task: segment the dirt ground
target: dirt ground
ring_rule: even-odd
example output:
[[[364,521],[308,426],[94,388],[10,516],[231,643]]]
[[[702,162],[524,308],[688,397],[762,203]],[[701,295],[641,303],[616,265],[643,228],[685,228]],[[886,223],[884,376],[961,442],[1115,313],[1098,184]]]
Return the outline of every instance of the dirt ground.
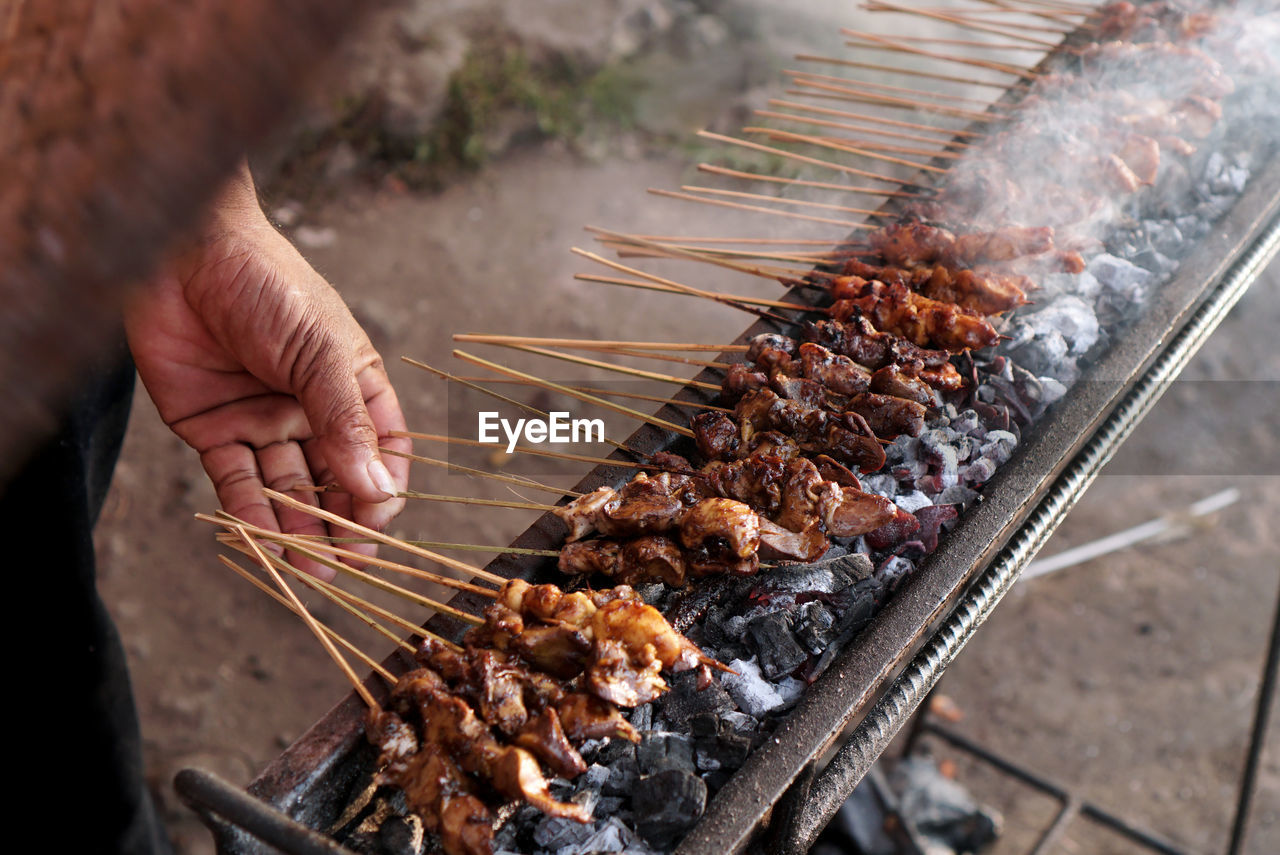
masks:
[[[1197,852],[1223,850],[1268,628],[1280,582],[1280,544],[1273,521],[1280,508],[1280,462],[1276,402],[1280,357],[1270,337],[1280,321],[1280,266],[1260,280],[1185,375],[1202,383],[1178,383],[1064,524],[1046,554],[1179,509],[1230,484],[1241,488],[1243,499],[1186,538],[1137,548],[1019,585],[950,671],[941,689],[966,713],[960,730]],[[675,187],[692,175],[683,152],[658,155],[623,137],[588,159],[556,143],[527,147],[436,194],[418,195],[387,185],[346,192],[332,202],[303,210],[293,234],[314,264],[339,287],[387,360],[412,430],[449,431],[450,400],[439,381],[397,359],[401,354],[447,366],[454,331],[726,341],[745,326],[745,318],[713,303],[573,281],[592,265],[567,253],[568,246],[591,247],[584,223],[648,233],[729,233],[724,214],[645,197],[645,187]],[[180,768],[199,765],[243,785],[344,694],[344,681],[296,619],[220,567],[210,529],[191,518],[216,502],[194,455],[170,434],[140,390],[122,460],[98,533],[101,588],[126,640],[143,721],[146,762],[179,853],[199,855],[213,851],[210,836],[173,794],[169,783]],[[421,503],[397,521],[392,532],[403,537],[503,545],[527,523],[530,513]],[[1019,853],[1052,816],[1052,804],[979,766],[960,762],[960,778],[1007,820],[998,853]],[[1247,851],[1256,855],[1280,851],[1280,736],[1273,721]],[[413,474],[414,489],[511,497],[505,488],[423,470]],[[1070,853],[1137,852],[1081,821],[1057,850]],[[674,268],[688,281],[771,294],[770,283]],[[527,364],[561,379],[588,375],[530,360]],[[564,485],[573,472],[523,469]],[[705,118],[724,108],[723,92],[702,105]],[[622,419],[609,420],[609,435],[622,438],[629,429]],[[368,648],[382,655],[386,644],[367,639]]]

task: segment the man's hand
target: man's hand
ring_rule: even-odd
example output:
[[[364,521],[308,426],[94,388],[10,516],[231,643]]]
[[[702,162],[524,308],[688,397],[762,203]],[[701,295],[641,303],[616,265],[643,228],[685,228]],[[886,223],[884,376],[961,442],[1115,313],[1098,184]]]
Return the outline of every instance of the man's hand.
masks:
[[[299,486],[338,483],[348,492],[294,493],[295,497],[381,530],[404,506],[394,495],[407,484],[408,460],[378,453],[379,446],[409,450],[409,440],[390,438],[388,432],[406,428],[403,416],[378,354],[337,293],[268,222],[259,206],[246,169],[232,183],[211,214],[200,241],[172,262],[137,298],[126,313],[126,329],[139,374],[165,422],[198,453],[226,512],[265,528],[297,533],[346,535],[301,512],[271,505],[260,493],[264,485],[283,492]],[[304,569],[327,580],[334,570],[303,560]]]

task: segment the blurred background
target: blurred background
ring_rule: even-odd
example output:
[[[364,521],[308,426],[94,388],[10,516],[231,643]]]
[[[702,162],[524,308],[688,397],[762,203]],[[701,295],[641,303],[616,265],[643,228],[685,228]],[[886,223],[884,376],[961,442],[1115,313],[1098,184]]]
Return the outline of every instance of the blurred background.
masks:
[[[449,392],[440,380],[399,360],[402,355],[470,375],[449,357],[454,332],[728,342],[750,319],[712,303],[575,281],[591,265],[567,252],[570,246],[598,249],[583,225],[659,234],[764,234],[759,217],[653,197],[644,190],[688,184],[712,151],[693,131],[735,132],[784,88],[779,75],[795,53],[838,53],[841,26],[863,26],[866,15],[847,2],[695,0],[405,0],[376,15],[351,40],[297,123],[254,159],[265,208],[314,265],[338,287],[385,358],[412,430],[470,435],[476,402]],[[1197,852],[1224,848],[1280,575],[1277,397],[1280,357],[1271,338],[1280,318],[1279,270],[1265,273],[1183,377],[1157,407],[1044,550],[1046,555],[1173,512],[1228,486],[1241,490],[1241,500],[1165,542],[1149,543],[1019,584],[947,674],[941,687],[954,728]],[[211,853],[212,838],[171,792],[173,773],[196,764],[243,785],[346,693],[344,680],[299,621],[219,566],[211,530],[191,518],[217,505],[195,455],[170,433],[140,388],[126,446],[97,535],[102,591],[125,639],[143,720],[147,767],[179,853]],[[1051,801],[958,755],[945,767],[1005,820],[995,852],[1025,852],[1056,809]],[[527,526],[534,512],[413,504],[391,529],[402,538],[503,545]],[[1280,852],[1280,741],[1273,721],[1246,852]],[[484,482],[416,468],[410,488],[431,492],[539,500]],[[454,452],[451,461],[504,468],[567,487],[585,470]],[[773,297],[778,285],[721,271],[671,267],[688,284]],[[1139,851],[1080,820],[1057,851],[1082,853]],[[510,356],[506,361],[559,380],[598,380],[587,371]],[[837,239],[845,230],[790,222],[776,233]],[[634,425],[607,414],[607,434],[621,441]],[[418,452],[445,457],[445,448],[419,444]],[[381,657],[387,645],[374,637],[365,646]]]

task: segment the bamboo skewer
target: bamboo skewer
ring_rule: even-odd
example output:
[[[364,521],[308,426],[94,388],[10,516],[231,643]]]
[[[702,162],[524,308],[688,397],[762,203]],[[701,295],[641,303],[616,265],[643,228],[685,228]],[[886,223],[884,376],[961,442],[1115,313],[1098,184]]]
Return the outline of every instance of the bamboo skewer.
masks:
[[[507,579],[479,568],[419,547],[411,546],[402,541],[345,519],[335,514],[299,501],[269,488],[263,488],[264,495],[287,506],[324,520],[338,526],[374,539],[382,543],[436,563],[470,574],[499,586],[506,585]]]
[[[844,220],[797,213],[766,207],[705,198],[693,194],[650,188],[648,192],[654,195],[745,211],[768,214],[788,218],[835,225],[845,228],[867,229],[872,227],[867,224],[859,221]]]
[[[803,89],[814,89],[840,96],[844,100],[853,102],[880,105],[901,109],[908,109],[975,122],[988,123],[1001,118],[1006,118],[1002,114],[981,112],[937,104],[933,104],[913,99],[831,83],[825,83],[820,80],[803,77],[793,77],[792,82]]]
[[[898,145],[879,141],[838,136],[821,136],[816,138],[839,144],[852,146],[869,151],[880,152],[890,152],[897,154],[915,155],[931,159],[958,160],[964,157],[963,153],[950,151],[941,148],[937,149],[924,149],[915,147]],[[894,219],[898,219],[898,215],[881,211],[873,214],[875,216]]]
[[[386,453],[428,465],[455,471],[521,487],[539,490],[562,496],[580,497],[580,493],[543,484],[521,476],[504,475],[463,466],[434,458],[389,449],[379,448],[380,452]]]
[[[619,277],[612,277],[593,274],[575,274],[575,279],[582,281],[592,282],[636,288],[664,293],[708,299],[713,299],[706,293],[691,292],[686,290],[670,288],[649,282],[624,279]],[[796,310],[803,310],[808,308],[798,304],[761,298],[745,297],[739,296],[738,302],[754,305],[767,306]],[[735,308],[743,308],[729,304],[725,304]],[[680,257],[667,255],[663,257]]]
[[[554,452],[547,450],[529,448],[524,446],[515,446],[513,452],[561,460],[638,469],[655,469],[652,465],[638,462],[582,455],[566,452]],[[474,447],[491,448],[491,445],[474,440],[450,436],[404,431],[391,434],[408,438]]]
[[[917,99],[924,98],[942,101],[951,101],[972,104],[985,109],[991,106],[991,99],[978,99],[953,94],[878,83],[854,78],[820,74],[793,69],[782,72],[792,78],[808,78],[843,85],[854,85],[874,90],[880,90],[902,96],[912,96]]]
[[[252,532],[256,537],[278,543],[318,561],[340,572],[356,571],[346,565],[332,564],[315,554],[312,550],[319,549],[340,557],[374,565],[422,580],[458,590],[493,597],[495,591],[432,572],[407,566],[376,555],[372,556],[350,550],[321,539],[309,539],[303,536],[276,532],[253,525],[223,512],[215,516],[196,514],[197,519],[226,527],[238,527]]]
[[[453,351],[454,357],[505,375],[533,381],[549,389],[566,395],[663,428],[690,438],[694,437],[693,432],[686,428],[655,416],[647,415],[637,410],[623,406],[589,394],[577,392],[567,387],[481,358],[457,349]]]
[[[323,630],[337,643],[341,645],[363,662],[391,685],[396,684],[396,678],[379,663],[329,626],[321,624]],[[224,555],[218,555],[218,559],[227,567],[262,592],[301,618],[301,615],[286,598],[258,579],[249,572]],[[391,633],[392,640],[403,649],[410,653],[414,652],[414,647]],[[369,618],[368,623],[371,627],[385,629]]]
[[[759,300],[725,296],[719,293],[695,288],[606,259],[596,254],[574,247],[571,252],[623,273],[627,273],[680,292],[730,304],[739,303],[750,303],[756,305],[772,305],[779,308],[804,308],[779,301],[764,302]],[[669,257],[702,261],[750,275],[774,279],[778,277],[757,266],[747,265],[709,257],[696,253],[647,240],[643,238],[605,230],[597,227],[585,226],[587,231],[618,241],[629,243],[663,252]]]
[[[453,542],[444,542],[410,539],[405,539],[404,542],[417,546],[430,549],[451,549],[465,551],[538,556],[559,555],[556,551],[481,544],[473,544]],[[324,535],[314,535],[294,534],[299,540],[339,544],[373,544],[378,543],[368,538],[343,538]],[[362,555],[362,560],[368,557]]]
[[[546,412],[470,381],[406,356],[401,356],[402,361],[427,371],[449,382],[453,382],[547,419],[551,416]],[[631,454],[639,454],[625,445],[605,436],[603,442]]]
[[[998,27],[977,23],[968,22],[949,14],[924,11],[881,0],[874,0],[863,7],[871,11],[880,11],[910,14],[954,24],[962,28],[998,35],[1036,45],[1050,50],[1058,48],[1058,43]]]
[[[769,110],[753,110],[754,115],[829,128],[930,144],[934,145],[943,144],[942,140],[921,135],[869,127],[842,122]],[[952,141],[944,143],[947,148],[973,148],[970,144]]]
[[[869,216],[886,217],[896,218],[897,216],[870,209],[793,199],[777,196],[693,185],[682,185],[681,190],[687,192],[726,196],[800,206],[804,206]],[[748,128],[743,131],[755,130]]]
[[[842,28],[840,33],[870,44],[848,43],[852,47],[868,48],[891,51],[923,56],[947,62],[983,68],[1011,75],[1019,78],[1040,76],[1035,72],[1028,69],[1007,64],[946,54],[914,47],[871,33],[846,28]]]
[[[495,343],[496,345],[542,356],[650,380],[686,385],[715,392],[720,390],[719,385],[659,373],[646,371],[597,360],[565,354],[542,348],[512,343]],[[568,390],[574,387],[564,386]]]
[[[401,598],[413,603],[448,615],[466,623],[477,624],[483,622],[480,618],[452,607],[326,557],[317,552],[298,545],[286,536],[283,540],[278,534],[267,539],[287,545],[291,549],[338,572],[343,573],[376,589]],[[368,601],[331,583],[315,578],[273,555],[271,560],[308,586],[356,606],[367,609],[399,624],[416,635],[425,632],[407,619],[398,617]],[[488,598],[495,598],[498,592],[480,588]],[[359,553],[349,553],[364,558]]]
[[[946,174],[947,169],[850,146],[831,141],[827,138],[762,127],[748,127],[743,129],[743,133],[764,133],[773,138],[785,141],[798,142],[829,148],[891,163],[938,174]],[[874,228],[864,223],[860,224],[860,228]]]
[[[578,385],[569,386],[578,391],[608,397],[619,397],[656,403],[679,407],[688,407],[698,409],[705,409],[726,412],[733,412],[729,409],[695,401],[688,401],[633,392],[628,392]],[[509,378],[463,378],[467,379],[483,379],[487,382],[536,387],[533,382]]]
[[[861,176],[893,184],[913,186],[912,182],[836,163],[802,155],[782,149],[707,131],[702,129],[696,133],[701,138],[710,139],[782,157],[831,169],[848,174]]]
[[[669,257],[682,258],[708,263],[754,276],[770,279],[780,279],[779,273],[788,274],[791,270],[784,268],[776,268],[772,271],[758,265],[747,265],[708,256],[701,253],[679,248],[675,245],[658,243],[636,235],[608,231],[598,227],[586,226],[586,230],[615,242],[628,243],[664,253]],[[639,270],[615,263],[591,253],[576,248],[571,251],[597,261],[619,271],[634,274],[684,291],[713,299],[720,296],[719,292],[705,291],[657,277]],[[782,308],[808,308],[789,303],[774,302]],[[735,295],[732,299],[747,302],[747,298],[740,298]]]
[[[1008,83],[947,75],[939,72],[931,72],[918,69],[906,68],[810,54],[800,54],[794,58],[799,61],[832,64],[867,70],[889,72],[907,76],[996,89],[1002,93],[1021,84],[1014,84],[1012,88]]]
[[[823,239],[763,238],[694,237],[685,235],[666,235],[632,234],[628,237],[654,242],[665,241],[694,241],[702,243],[718,243],[759,245],[830,246],[831,241]]]
[[[945,137],[947,142],[962,145],[954,142],[956,137],[967,139],[980,140],[988,136],[983,132],[946,128],[920,123],[882,117],[869,114],[824,107],[782,99],[769,99],[769,106],[786,108],[841,118],[846,118],[894,127],[912,129]],[[810,93],[800,93],[807,97],[816,98],[827,96]]]
[[[279,557],[268,553],[269,557],[276,566],[288,572],[306,586],[326,597],[337,606],[357,616],[363,611],[365,615],[375,615],[412,636],[429,637],[442,642],[457,650],[461,650],[458,646],[407,619],[337,586],[314,577],[296,568]],[[468,623],[476,620],[475,616],[460,612]]]
[[[377,711],[382,708],[354,671],[347,660],[337,649],[333,642],[322,630],[319,624],[284,580],[256,543],[246,535],[242,529],[238,529],[241,535],[280,590],[292,603],[305,623],[317,638],[326,651],[351,682],[354,690],[372,710]]]
[[[496,344],[507,343],[585,349],[605,349],[616,346],[636,350],[672,350],[681,351],[722,352],[726,349],[720,345],[683,342],[666,342],[535,337],[491,334],[454,334],[453,341]]]
[[[777,253],[760,250],[733,250],[689,244],[674,244],[663,244],[668,247],[726,259],[756,259],[792,262],[809,265],[817,265],[867,254],[863,252],[853,253],[848,251],[834,250],[821,252]],[[616,251],[619,257],[670,257],[668,253],[656,250],[648,250],[628,244],[606,240],[601,240],[602,245]]]
[[[921,198],[922,194],[906,191],[884,190],[803,179],[761,174],[704,163],[698,163],[698,171],[730,177],[789,185],[803,186],[865,195],[904,198]],[[694,240],[704,243],[713,242],[705,238],[678,238],[684,240]],[[830,245],[830,241],[812,241],[808,245]],[[761,242],[761,245],[772,245]]]

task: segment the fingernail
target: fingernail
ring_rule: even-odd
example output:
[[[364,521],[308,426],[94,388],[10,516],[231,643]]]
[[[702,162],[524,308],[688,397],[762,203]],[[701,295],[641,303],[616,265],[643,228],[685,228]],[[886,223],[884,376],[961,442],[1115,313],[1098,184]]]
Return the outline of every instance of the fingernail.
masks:
[[[368,463],[367,470],[373,483],[378,489],[387,494],[386,498],[391,498],[397,493],[398,489],[388,469],[380,460],[376,459]]]

